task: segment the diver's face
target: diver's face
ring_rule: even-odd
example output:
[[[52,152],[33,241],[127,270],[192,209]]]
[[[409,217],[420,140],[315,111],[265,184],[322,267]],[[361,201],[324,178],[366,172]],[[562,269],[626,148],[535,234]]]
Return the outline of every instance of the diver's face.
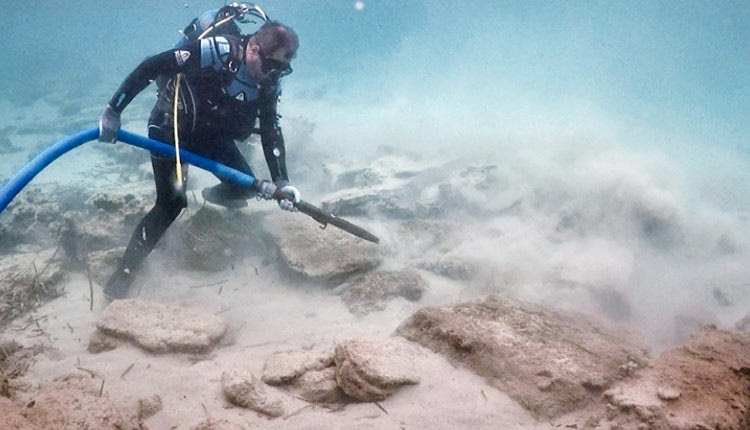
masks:
[[[280,48],[270,53],[266,53],[257,45],[252,45],[248,44],[246,55],[246,64],[253,78],[258,82],[266,84],[276,84],[280,78],[291,73],[292,69],[290,64],[287,60],[290,56],[285,48]]]

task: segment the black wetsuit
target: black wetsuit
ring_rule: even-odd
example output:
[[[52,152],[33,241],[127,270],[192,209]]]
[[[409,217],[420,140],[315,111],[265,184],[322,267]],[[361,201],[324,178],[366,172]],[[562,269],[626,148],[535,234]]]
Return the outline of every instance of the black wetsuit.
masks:
[[[276,109],[280,92],[278,84],[259,84],[252,79],[244,63],[244,40],[230,36],[217,36],[194,41],[146,59],[128,76],[110,101],[110,105],[117,113],[121,112],[135,96],[156,79],[158,87],[158,99],[149,119],[148,137],[165,142],[174,144],[174,90],[177,74],[181,73],[178,112],[179,143],[181,148],[204,156],[246,173],[252,174],[250,167],[236,146],[235,140],[244,140],[253,133],[259,133],[272,180],[281,185],[288,182],[285,158],[285,147]],[[157,195],[155,205],[139,224],[133,234],[119,266],[108,282],[105,291],[110,298],[124,296],[132,278],[132,271],[140,265],[187,203],[184,189],[176,188],[175,159],[151,154]],[[216,189],[224,199],[242,199],[252,196],[252,190],[223,181]]]

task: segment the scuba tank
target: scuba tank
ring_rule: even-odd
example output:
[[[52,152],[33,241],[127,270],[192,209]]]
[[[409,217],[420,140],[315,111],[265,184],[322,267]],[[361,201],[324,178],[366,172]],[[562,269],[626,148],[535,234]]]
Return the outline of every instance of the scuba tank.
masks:
[[[259,18],[264,22],[268,22],[269,18],[259,6],[252,4],[234,2],[221,8],[207,11],[197,17],[181,31],[183,36],[175,47],[181,46],[190,41],[203,38],[209,35],[220,35],[224,34],[238,37],[242,37],[240,27],[238,23],[242,24],[255,23],[253,17]]]
[[[242,38],[241,30],[238,23],[254,23],[253,17],[259,18],[264,22],[268,22],[269,18],[259,6],[247,3],[234,2],[221,8],[207,11],[196,18],[181,31],[183,36],[174,47],[179,48],[189,42],[202,39],[207,36],[228,35]],[[182,74],[178,73],[174,78],[167,81],[164,77],[156,78],[157,90],[160,94],[166,93],[172,96],[172,111],[171,118],[176,159],[175,179],[176,187],[183,188],[184,181],[182,171],[179,148],[180,125],[178,120],[180,110],[187,112],[187,108],[180,103],[180,90],[182,86]],[[193,115],[190,128],[195,129],[195,102],[190,92],[187,99],[191,101]],[[168,116],[163,120],[169,120]],[[185,88],[189,93],[189,88]]]

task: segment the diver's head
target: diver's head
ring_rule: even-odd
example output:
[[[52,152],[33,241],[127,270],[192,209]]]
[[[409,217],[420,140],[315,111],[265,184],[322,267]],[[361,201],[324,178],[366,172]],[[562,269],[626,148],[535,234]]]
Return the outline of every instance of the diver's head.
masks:
[[[282,77],[292,73],[291,61],[295,56],[299,45],[298,36],[291,28],[275,21],[271,21],[263,25],[256,33],[249,37],[246,43],[246,49],[245,62],[253,77],[259,82],[266,84],[274,84]]]

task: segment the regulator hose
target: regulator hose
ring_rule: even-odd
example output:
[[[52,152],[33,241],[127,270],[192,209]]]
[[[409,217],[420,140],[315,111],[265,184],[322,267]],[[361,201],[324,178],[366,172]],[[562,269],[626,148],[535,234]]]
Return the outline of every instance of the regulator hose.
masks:
[[[36,156],[0,188],[0,215],[19,192],[42,170],[62,155],[86,142],[99,139],[99,127],[95,126],[80,131],[56,142]],[[179,154],[182,161],[210,172],[222,179],[247,187],[254,187],[258,181],[255,177],[186,150],[180,149]],[[156,154],[164,156],[175,157],[176,153],[173,146],[142,136],[131,133],[120,129],[117,135],[118,141],[142,148]]]

